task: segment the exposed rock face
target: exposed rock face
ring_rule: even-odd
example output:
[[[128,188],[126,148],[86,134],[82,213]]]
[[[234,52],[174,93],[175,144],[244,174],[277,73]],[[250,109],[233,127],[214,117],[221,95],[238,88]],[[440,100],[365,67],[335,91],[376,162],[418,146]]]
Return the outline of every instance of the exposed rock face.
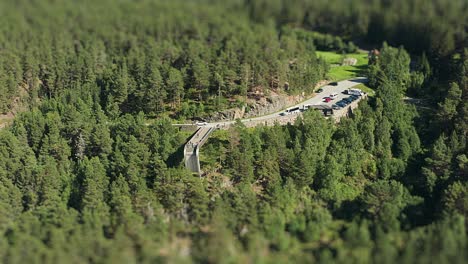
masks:
[[[238,119],[239,118],[243,118],[245,113],[245,107],[241,107],[243,108],[234,108],[212,114],[211,116],[202,119],[205,120],[203,121],[210,122],[225,121]]]
[[[29,97],[29,93],[30,87],[25,84],[22,85],[18,86],[18,95],[12,99],[9,111],[8,111],[4,113],[0,112],[0,129],[1,129],[8,126],[12,123],[14,118],[19,112],[26,111],[27,109],[26,104],[24,104],[23,100],[27,99]],[[41,80],[37,80],[38,84],[42,84]]]
[[[267,126],[271,126],[276,124],[283,125],[290,124],[294,124],[294,123],[298,117],[302,117],[303,113],[302,112],[298,113],[284,116],[280,116],[264,120],[253,120],[243,123],[247,127],[255,127],[261,125]],[[354,109],[358,107],[360,101],[367,98],[367,94],[364,94],[363,96],[349,105],[339,110],[334,110],[333,116],[328,116],[324,118],[332,118],[337,124],[341,118],[349,116],[353,111]],[[219,128],[221,129],[229,129],[230,125],[226,125]]]
[[[282,94],[273,93],[267,97],[261,97],[257,100],[251,99],[250,100],[247,107],[238,108],[234,108],[218,112],[208,117],[203,118],[203,121],[210,122],[226,121],[245,118],[248,118],[265,115],[273,113],[289,107],[298,103],[304,100],[305,98],[304,94],[294,96],[290,96]],[[321,80],[316,84],[314,90],[326,84],[329,80]]]
[[[303,100],[304,100],[304,96],[296,96],[276,95],[277,94],[265,98],[261,98],[258,100],[252,101],[247,107],[235,108],[230,109],[212,114],[211,116],[203,118],[204,121],[209,122],[227,121],[232,120],[260,116],[265,115],[279,111],[291,105],[298,103]]]
[[[252,104],[247,112],[245,113],[243,117],[246,118],[260,116],[276,112],[295,104],[298,103],[305,98],[302,96],[286,96],[274,95],[276,96],[271,96],[267,98],[263,98],[259,100],[254,104]]]

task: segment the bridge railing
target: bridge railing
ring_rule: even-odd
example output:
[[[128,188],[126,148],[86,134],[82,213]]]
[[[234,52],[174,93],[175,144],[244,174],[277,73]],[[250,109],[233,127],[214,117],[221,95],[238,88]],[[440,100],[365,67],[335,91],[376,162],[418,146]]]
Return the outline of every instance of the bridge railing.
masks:
[[[210,127],[208,130],[203,136],[200,140],[199,144],[198,142],[198,147],[200,147],[206,142],[213,131],[217,129],[214,127]]]

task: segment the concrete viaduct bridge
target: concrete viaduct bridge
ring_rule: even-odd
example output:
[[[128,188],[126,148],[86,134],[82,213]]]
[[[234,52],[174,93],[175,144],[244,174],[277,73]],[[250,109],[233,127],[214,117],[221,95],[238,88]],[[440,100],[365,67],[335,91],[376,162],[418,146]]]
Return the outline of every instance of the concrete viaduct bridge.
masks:
[[[227,129],[237,122],[235,121],[222,121],[224,122],[207,123],[199,124],[198,126],[194,124],[172,124],[175,126],[192,128],[197,127],[195,134],[191,137],[184,147],[184,159],[186,168],[195,173],[201,174],[202,173],[199,159],[200,149],[212,133],[217,129]],[[324,92],[313,97],[301,103],[291,107],[302,107],[306,105],[319,106],[315,109],[320,109],[324,107],[330,109],[333,103],[347,96],[342,94],[343,91],[360,84],[367,82],[367,78],[361,77],[356,78],[339,82],[338,85],[333,86],[327,85],[323,87]],[[282,111],[263,116],[239,120],[247,127],[254,127],[260,125],[272,126],[273,124],[285,125],[289,123],[293,123],[302,113],[298,113],[287,115],[282,115]],[[356,100],[349,105],[339,110],[333,110],[333,117],[338,122],[340,118],[346,116],[350,111],[357,107],[360,100]],[[332,93],[336,93],[339,95],[335,100],[328,103],[324,103],[322,97],[330,95]],[[360,98],[366,98],[367,93]]]
[[[199,157],[199,152],[201,147],[208,139],[210,135],[217,127],[200,127],[196,132],[192,138],[187,142],[184,148],[184,159],[186,168],[193,172],[199,173],[200,175],[201,171]]]

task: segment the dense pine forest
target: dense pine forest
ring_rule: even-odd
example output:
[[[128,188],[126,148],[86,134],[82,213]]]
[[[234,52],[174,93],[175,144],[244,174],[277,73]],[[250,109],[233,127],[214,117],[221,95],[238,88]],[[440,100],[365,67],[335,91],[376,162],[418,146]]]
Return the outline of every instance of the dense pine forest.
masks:
[[[11,117],[11,122],[0,129],[0,263],[465,263],[468,257],[468,3],[464,0],[170,0],[86,0],[66,1],[44,0],[2,0],[0,4],[0,115]],[[307,112],[293,124],[247,128],[240,122],[226,131],[219,131],[205,144],[202,162],[206,173],[200,176],[189,172],[183,165],[183,147],[190,135],[171,124],[177,121],[193,119],[245,104],[247,97],[254,92],[288,94],[311,94],[318,83],[328,78],[332,66],[315,51],[331,51],[343,54],[375,48],[381,52],[364,70],[374,95],[362,101],[352,115],[336,123],[313,111]]]

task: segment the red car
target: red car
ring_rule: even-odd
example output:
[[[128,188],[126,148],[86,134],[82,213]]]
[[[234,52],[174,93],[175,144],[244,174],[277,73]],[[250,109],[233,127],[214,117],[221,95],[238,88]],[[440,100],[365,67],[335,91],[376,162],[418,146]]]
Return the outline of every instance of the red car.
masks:
[[[329,102],[332,100],[330,97],[325,97],[323,98],[324,102],[328,103]]]

